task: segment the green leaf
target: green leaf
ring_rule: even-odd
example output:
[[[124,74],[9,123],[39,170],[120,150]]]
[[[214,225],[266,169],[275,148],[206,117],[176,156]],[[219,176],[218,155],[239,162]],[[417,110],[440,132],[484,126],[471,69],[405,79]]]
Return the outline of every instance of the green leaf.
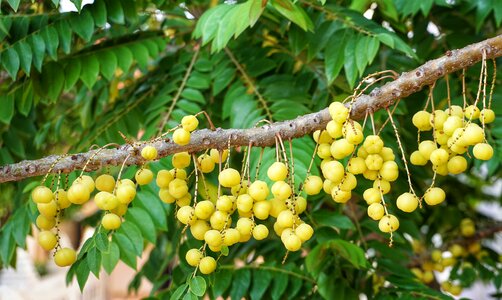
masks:
[[[345,57],[344,54],[344,46],[349,36],[346,31],[343,31],[343,34],[336,34],[341,38],[331,38],[326,46],[325,52],[325,70],[326,76],[328,80],[328,84],[330,84],[336,79],[340,72],[343,66]]]
[[[355,267],[359,269],[366,268],[368,264],[365,255],[364,251],[358,246],[349,242],[339,239],[334,239],[325,244],[330,248],[336,250],[337,254],[343,257],[349,261]]]
[[[89,42],[94,32],[94,20],[89,10],[85,9],[79,15],[75,14],[69,19],[71,26],[77,35],[81,37],[84,41]]]
[[[134,202],[136,206],[141,207],[148,212],[154,223],[157,228],[163,230],[167,230],[166,212],[162,203],[158,200],[157,196],[150,192],[144,192],[142,191],[137,194],[138,199]]]
[[[119,249],[120,249],[120,259],[129,266],[134,269],[136,269],[137,264],[136,255],[137,251],[135,247],[129,238],[125,235],[117,232],[113,235],[114,240],[117,244]],[[121,226],[123,227],[125,223]],[[142,243],[142,238],[141,241]]]
[[[2,64],[12,79],[15,80],[20,66],[20,61],[18,53],[11,47],[10,47],[6,49],[8,50],[3,51],[1,56]]]
[[[272,299],[280,299],[283,294],[285,291],[288,284],[288,275],[284,273],[280,273],[276,274],[273,281],[274,281],[271,292]]]
[[[79,261],[76,270],[75,274],[76,272],[77,281],[79,285],[81,292],[82,292],[85,286],[85,284],[89,276],[90,270],[86,262],[84,261]]]
[[[302,28],[303,30],[308,31],[313,31],[313,24],[308,16],[301,7],[294,4],[289,0],[272,0],[271,2],[273,7],[280,13],[285,17]]]
[[[233,8],[233,5],[221,4],[207,11],[208,17],[206,21],[203,25],[202,31],[202,44],[204,45],[214,39],[218,31],[219,26],[222,25],[221,21],[224,17],[226,13]]]
[[[78,9],[76,10],[80,12],[82,8],[82,0],[70,0],[75,6],[75,8]]]
[[[128,237],[131,242],[133,246],[135,251],[133,252],[138,256],[142,255],[143,249],[143,237],[138,227],[131,222],[127,221],[123,222],[117,233],[121,233]]]
[[[370,37],[366,35],[359,35],[358,37],[357,35],[356,48],[356,63],[359,74],[362,76],[368,62],[368,44],[371,37]]]
[[[129,69],[133,61],[133,55],[131,51],[126,46],[122,46],[115,49],[115,54],[117,57],[117,62],[119,67],[123,72],[127,72]]]
[[[121,0],[122,7],[124,12],[125,19],[131,23],[133,23],[137,22],[139,14],[138,14],[135,0]]]
[[[65,80],[64,76],[64,72],[60,64],[53,62],[46,64],[46,65],[42,73],[42,80],[43,84],[49,87],[47,91],[47,96],[52,100],[57,100],[63,89],[64,84]]]
[[[13,226],[7,226],[11,224],[9,222],[8,224],[4,226],[0,232],[0,257],[2,258],[3,264],[4,265],[9,265],[11,261],[15,251],[16,247],[16,245],[13,238],[11,238],[11,227]],[[0,112],[1,114],[1,109]]]
[[[368,63],[371,64],[376,56],[378,52],[380,44],[379,40],[377,38],[373,37],[372,37],[368,40],[367,49],[366,48],[367,53]]]
[[[44,39],[46,47],[47,54],[54,60],[57,60],[57,50],[59,46],[59,38],[57,30],[52,26],[47,26],[41,31],[41,35]]]
[[[319,289],[319,293],[323,298],[328,300],[331,299],[337,298],[337,296],[340,297],[340,293],[341,291],[343,296],[343,290],[337,289],[336,290],[334,282],[334,277],[332,276],[326,275],[325,273],[321,273],[317,281]]]
[[[101,74],[108,80],[110,80],[113,78],[115,71],[117,67],[117,58],[113,52],[111,51],[103,51],[98,54],[98,56],[100,67]]]
[[[7,1],[11,7],[15,12],[17,12],[19,5],[21,1],[22,0],[7,0]]]
[[[106,6],[105,1],[101,0],[96,0],[90,7],[90,11],[93,17],[96,27],[103,27],[106,25],[107,21],[107,10]]]
[[[119,24],[124,24],[125,22],[124,16],[124,12],[121,4],[119,0],[107,0],[106,3],[108,15],[108,18],[111,22]]]
[[[105,252],[109,251],[110,243],[106,234],[102,232],[101,232],[97,234],[94,239],[95,239],[96,246],[99,251],[104,252]]]
[[[101,254],[95,246],[88,251],[86,258],[87,263],[90,270],[98,279],[101,265]]]
[[[213,293],[214,298],[221,296],[225,293],[230,286],[232,282],[232,271],[223,269],[216,273],[215,274],[215,278],[214,283],[212,287]]]
[[[254,26],[263,12],[265,7],[263,3],[266,3],[261,0],[247,0],[251,3],[249,11],[249,24],[252,28]]]
[[[81,71],[80,78],[89,89],[93,89],[92,88],[97,80],[98,74],[99,76],[99,71],[100,67],[99,62],[96,56],[91,54],[92,55],[87,55],[82,58],[81,63]]]
[[[21,67],[27,75],[28,77],[30,74],[31,66],[33,57],[32,52],[30,45],[26,42],[25,41],[21,41],[21,42],[16,43],[16,50],[20,60],[20,65]]]
[[[206,282],[203,277],[199,276],[195,276],[189,280],[189,288],[191,292],[197,296],[201,297],[205,294],[206,290],[207,287]]]
[[[170,300],[179,300],[181,297],[185,292],[188,286],[186,283],[184,283],[177,288],[172,295],[171,294]]]
[[[348,82],[351,89],[354,87],[357,78],[356,53],[355,55],[356,47],[356,43],[357,41],[356,36],[351,36],[347,42],[344,53],[345,58],[344,61],[344,68],[346,77]]]
[[[36,34],[31,36],[31,40],[30,40],[33,53],[33,63],[36,69],[40,72],[41,72],[45,54],[45,43],[43,39],[40,35]]]
[[[199,90],[190,88],[185,88],[181,94],[181,98],[182,97],[189,100],[195,101],[199,103],[204,104],[206,103],[205,99],[203,95]]]
[[[71,52],[72,34],[69,23],[65,20],[61,20],[57,22],[56,22],[55,26],[56,26],[59,37],[60,46],[65,54],[69,54]]]
[[[184,295],[183,300],[198,300],[198,297],[192,293],[190,292],[188,292],[188,293]]]
[[[230,293],[230,299],[241,299],[246,293],[251,283],[251,271],[248,269],[239,269],[235,271],[235,275],[232,283],[232,287]]]
[[[155,226],[149,214],[144,210],[138,207],[132,207],[134,208],[129,208],[125,217],[127,221],[132,221],[140,230],[143,236],[149,241],[155,245],[156,239],[156,233]]]
[[[120,251],[119,246],[114,241],[110,242],[108,251],[104,251],[101,253],[102,257],[102,264],[106,272],[110,275],[118,262],[120,258]]]
[[[395,48],[393,47],[395,46],[393,36],[388,33],[381,33],[377,35],[377,37],[380,41],[381,42],[385,44],[391,48]]]
[[[33,102],[34,94],[32,86],[32,82],[28,82],[30,83],[24,85],[23,89],[23,93],[21,99],[21,101],[16,101],[17,110],[18,110],[20,114],[26,117],[29,113],[31,110]]]
[[[228,256],[229,252],[229,250],[228,246],[225,245],[221,246],[221,251],[220,249],[221,255],[226,256]]]
[[[319,210],[313,213],[313,217],[320,226],[332,226],[341,229],[348,229],[355,230],[355,227],[351,220],[347,216],[335,213],[330,211],[324,210]]]
[[[210,79],[208,75],[194,71],[191,75],[187,82],[187,86],[190,87],[198,89],[207,89],[210,85]]]
[[[81,71],[81,60],[77,58],[78,59],[75,59],[69,60],[65,67],[65,90],[68,90],[72,88],[76,83],[80,77]]]
[[[257,300],[262,299],[264,295],[272,281],[273,276],[272,272],[267,270],[263,270],[258,268],[258,269],[253,270],[253,281],[250,293],[251,300]]]
[[[135,44],[131,45],[130,44],[129,49],[131,49],[132,54],[135,59],[140,67],[146,69],[148,65],[149,56],[148,49],[143,45],[139,43]]]

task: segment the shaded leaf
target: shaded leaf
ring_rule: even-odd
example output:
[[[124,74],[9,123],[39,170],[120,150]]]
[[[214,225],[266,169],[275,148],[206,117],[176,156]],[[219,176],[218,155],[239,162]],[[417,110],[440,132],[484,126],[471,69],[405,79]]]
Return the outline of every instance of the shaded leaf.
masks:
[[[4,51],[2,52],[1,61],[2,59],[2,64],[12,79],[15,79],[20,66],[20,61],[19,56],[14,48],[10,47]]]
[[[102,259],[102,264],[106,272],[110,275],[118,262],[120,258],[120,251],[119,247],[116,242],[112,241],[109,245],[109,247],[108,251],[104,251],[101,253]]]
[[[29,77],[33,57],[32,52],[30,45],[27,42],[24,41],[16,43],[16,50],[20,60],[20,66]]]

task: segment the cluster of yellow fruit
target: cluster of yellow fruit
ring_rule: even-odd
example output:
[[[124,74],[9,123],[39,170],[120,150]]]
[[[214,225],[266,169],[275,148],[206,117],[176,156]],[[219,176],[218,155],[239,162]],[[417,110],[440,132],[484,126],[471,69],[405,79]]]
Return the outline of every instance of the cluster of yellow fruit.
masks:
[[[445,176],[449,174],[459,174],[463,172],[467,169],[467,161],[462,155],[466,153],[471,145],[473,148],[473,153],[474,157],[480,160],[489,160],[493,155],[493,149],[486,141],[484,130],[485,124],[492,123],[495,119],[495,114],[493,110],[487,108],[480,111],[476,106],[472,105],[468,106],[464,109],[459,106],[454,105],[444,111],[442,110],[435,110],[431,113],[424,111],[417,112],[413,117],[412,121],[415,127],[420,131],[432,131],[433,140],[425,140],[420,142],[417,150],[411,154],[410,159],[412,164],[421,166],[425,165],[430,161],[434,170],[437,174]],[[480,120],[481,126],[473,121]]]
[[[465,257],[472,255],[479,260],[486,256],[487,252],[481,249],[481,244],[477,241],[472,241],[465,245],[465,247],[457,243],[451,244],[445,252],[439,249],[434,249],[428,253],[422,244],[414,240],[412,243],[413,250],[423,262],[422,262],[420,267],[411,268],[412,273],[421,281],[427,284],[431,283],[435,279],[434,271],[443,272],[448,267],[452,267]],[[476,230],[474,222],[470,219],[466,218],[461,221],[460,228],[460,233],[465,237],[470,238],[474,236]],[[441,283],[442,290],[451,294],[457,296],[462,292],[462,288],[459,284],[455,284],[447,280]],[[462,262],[462,267],[465,268],[471,267],[470,262]]]
[[[325,130],[314,132],[314,139],[318,144],[318,156],[322,159],[321,168],[324,179],[323,188],[325,192],[331,195],[333,200],[338,203],[345,203],[351,199],[351,192],[357,185],[356,175],[361,175],[365,178],[373,181],[373,187],[366,190],[363,195],[368,205],[368,215],[373,219],[379,221],[379,229],[383,232],[392,232],[398,229],[400,221],[393,215],[388,213],[383,196],[391,190],[391,182],[397,180],[399,172],[392,148],[384,147],[384,141],[377,135],[371,135],[364,138],[363,129],[359,123],[349,118],[349,109],[339,102],[333,102],[329,107],[329,112],[332,119],[328,123]],[[406,201],[401,201],[406,203],[399,205],[408,209],[411,204]],[[345,166],[339,161],[350,156]]]

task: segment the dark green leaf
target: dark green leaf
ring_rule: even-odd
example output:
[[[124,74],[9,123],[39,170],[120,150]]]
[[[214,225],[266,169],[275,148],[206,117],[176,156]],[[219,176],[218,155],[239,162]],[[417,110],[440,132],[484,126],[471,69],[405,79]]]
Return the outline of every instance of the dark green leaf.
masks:
[[[17,12],[19,5],[21,1],[22,0],[7,0],[7,1],[11,7],[15,12]]]
[[[79,285],[81,291],[83,291],[85,284],[86,283],[89,276],[90,270],[86,262],[84,261],[79,261],[76,270],[75,274],[76,272],[77,281]]]
[[[356,56],[355,51],[357,39],[356,36],[352,36],[352,37],[348,39],[347,43],[345,46],[344,57],[345,55],[344,64],[344,68],[346,77],[348,82],[351,89],[354,87],[357,76]]]
[[[163,230],[167,230],[166,212],[160,200],[159,202],[157,196],[152,193],[148,192],[139,192],[137,195],[137,200],[135,201],[135,205],[139,206],[149,213],[151,217],[157,228]]]
[[[212,287],[214,297],[222,296],[227,290],[230,286],[232,282],[232,271],[224,269],[222,269],[216,272],[215,274],[215,278],[214,283]]]
[[[143,251],[143,237],[140,230],[139,229],[134,223],[128,221],[124,221],[126,222],[123,222],[117,233],[121,233],[128,237],[131,242],[133,246],[135,251],[134,253],[138,256],[140,256]]]
[[[95,25],[98,27],[103,27],[106,25],[107,19],[107,10],[106,5],[104,0],[96,0],[90,7],[90,11],[94,19]]]
[[[100,67],[99,62],[96,56],[94,55],[87,55],[82,58],[81,63],[81,71],[80,78],[89,89],[92,89],[96,81],[99,74],[99,71]]]
[[[181,94],[182,97],[189,100],[195,101],[201,104],[205,104],[206,102],[204,97],[202,93],[198,90],[190,88],[185,88]]]
[[[71,15],[73,16],[69,19],[71,26],[78,36],[79,35],[84,41],[88,42],[91,38],[93,34],[94,30],[94,20],[89,10],[85,9],[79,14]]]
[[[371,41],[371,37],[364,35],[360,35],[357,37],[356,46],[356,63],[359,74],[362,76],[366,66],[368,63],[368,44],[370,39]]]
[[[65,90],[69,90],[70,89],[74,86],[80,77],[81,71],[81,60],[79,59],[73,59],[69,61],[68,62],[65,67]]]
[[[101,253],[95,246],[88,251],[86,258],[87,263],[90,270],[98,279],[101,265]]]
[[[124,16],[124,12],[121,4],[119,0],[107,0],[106,3],[108,15],[108,18],[111,22],[119,24],[124,24],[125,22]]]
[[[33,55],[33,63],[36,69],[40,72],[41,72],[44,59],[45,51],[45,43],[43,39],[40,35],[36,34],[31,36],[31,43]]]
[[[62,68],[58,63],[53,62],[46,65],[42,73],[42,80],[43,84],[49,87],[47,91],[47,96],[52,100],[57,100],[61,92],[62,92],[65,80],[64,76],[64,72]]]
[[[110,242],[108,251],[104,251],[101,253],[102,257],[102,264],[106,272],[110,275],[118,262],[120,258],[120,250],[118,245],[114,242]]]
[[[197,296],[201,297],[205,294],[206,290],[206,282],[203,277],[199,276],[195,276],[189,280],[189,288],[191,292]]]
[[[16,43],[16,49],[18,56],[19,54],[20,63],[21,67],[29,77],[30,73],[33,55],[32,57],[32,51],[30,46],[27,42],[23,41],[21,42]]]
[[[181,297],[185,292],[188,286],[186,283],[181,285],[174,291],[175,292],[171,295],[170,300],[179,300]]]
[[[271,292],[271,295],[272,299],[280,299],[283,294],[285,291],[288,284],[288,275],[284,273],[277,273],[274,277],[273,284]]]
[[[271,2],[273,7],[280,13],[285,17],[302,28],[304,31],[313,30],[313,26],[312,22],[308,16],[303,10],[302,8],[297,5],[293,4],[290,0],[273,0]]]
[[[57,31],[59,35],[60,46],[65,54],[69,54],[71,52],[72,34],[69,24],[66,20],[60,20],[55,24]]]
[[[12,79],[16,79],[18,70],[19,70],[20,65],[20,61],[19,56],[15,49],[11,47],[10,47],[3,51],[1,56],[2,64]]]
[[[328,81],[328,84],[330,84],[336,79],[340,72],[343,66],[345,57],[344,54],[344,46],[349,36],[346,31],[343,31],[343,34],[339,34],[340,38],[331,38],[326,46],[325,53],[325,70]]]
[[[155,244],[156,240],[156,233],[155,226],[149,214],[144,210],[138,207],[135,207],[128,209],[127,213],[125,217],[127,221],[133,222],[140,230],[143,236],[149,241]]]
[[[250,293],[251,300],[257,300],[262,299],[264,295],[272,281],[273,276],[272,272],[267,270],[263,270],[258,268],[258,269],[253,270],[253,281]]]
[[[96,233],[95,240],[96,246],[98,250],[102,252],[106,252],[109,251],[110,243],[106,234],[102,232],[101,232],[97,234]]]
[[[149,56],[148,49],[143,45],[138,43],[130,46],[128,47],[131,51],[133,56],[136,60],[138,64],[141,68],[147,68],[148,64]]]
[[[115,71],[117,67],[117,58],[113,52],[111,51],[101,51],[98,56],[100,67],[101,74],[107,79],[110,80],[113,78]]]
[[[131,51],[127,47],[123,46],[124,47],[119,47],[115,49],[115,53],[117,57],[117,62],[119,67],[123,72],[127,72],[129,69],[133,61],[133,55]]]
[[[351,220],[347,216],[336,213],[330,211],[320,210],[313,213],[313,216],[318,224],[321,226],[332,226],[341,229],[355,229],[355,227]]]
[[[52,26],[46,26],[41,32],[41,36],[42,36],[45,42],[45,46],[47,53],[53,60],[57,60],[57,50],[59,46],[59,38],[57,30]]]
[[[137,263],[136,256],[137,250],[129,238],[125,235],[117,232],[113,235],[114,241],[118,246],[120,250],[120,259],[129,266],[134,269],[136,269]],[[141,241],[142,243],[142,238]]]
[[[235,271],[235,275],[232,283],[232,287],[230,293],[230,298],[233,299],[241,299],[246,293],[251,283],[251,271],[248,269],[239,269]]]
[[[80,12],[82,8],[82,0],[70,0],[75,6],[76,9]]]

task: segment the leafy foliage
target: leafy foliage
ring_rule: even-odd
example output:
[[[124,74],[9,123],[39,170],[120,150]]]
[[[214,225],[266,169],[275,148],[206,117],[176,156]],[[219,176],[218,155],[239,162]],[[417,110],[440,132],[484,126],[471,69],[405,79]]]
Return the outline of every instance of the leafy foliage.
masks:
[[[317,1],[263,0],[229,1],[140,1],[98,0],[82,7],[82,1],[74,1],[77,12],[60,12],[59,1],[9,1],[2,1],[0,20],[0,165],[41,157],[49,154],[84,151],[96,144],[123,143],[122,133],[129,138],[146,140],[178,124],[184,115],[206,110],[216,125],[225,128],[250,128],[261,120],[282,121],[322,109],[332,101],[345,99],[360,79],[373,72],[390,69],[400,72],[408,70],[451,49],[490,37],[500,30],[502,7],[497,1],[391,0]],[[89,276],[98,276],[101,267],[110,274],[120,260],[135,270],[146,244],[156,245],[130,285],[131,289],[137,289],[144,278],[153,283],[152,297],[190,300],[206,293],[212,297],[260,299],[334,298],[355,299],[362,292],[370,298],[449,298],[435,286],[420,283],[409,270],[417,258],[409,242],[411,236],[430,251],[435,233],[442,235],[444,248],[458,237],[460,221],[466,217],[474,218],[479,228],[489,227],[493,220],[475,210],[480,201],[501,202],[483,190],[502,174],[502,106],[494,100],[493,107],[498,117],[489,130],[488,140],[494,147],[495,157],[484,165],[474,164],[463,178],[450,176],[437,179],[447,192],[448,205],[400,216],[401,229],[394,237],[394,247],[388,248],[386,236],[379,234],[375,224],[365,218],[365,206],[357,202],[368,184],[361,181],[350,204],[342,207],[324,196],[309,197],[309,219],[316,231],[314,238],[305,244],[305,253],[290,253],[285,264],[281,264],[285,254],[278,238],[231,247],[220,259],[217,272],[209,276],[190,277],[194,270],[181,259],[190,248],[202,246],[192,239],[181,239],[183,228],[175,222],[173,209],[159,201],[155,184],[140,190],[120,229],[111,233],[99,227],[81,248],[77,261],[68,272],[67,282],[75,278],[82,289]],[[16,247],[24,248],[37,212],[28,195],[39,181],[27,181],[0,185],[0,261],[2,266],[16,265]],[[467,288],[477,279],[493,282],[500,293],[502,280],[497,253],[483,246],[488,255],[479,260],[472,254],[451,269],[451,279]],[[416,137],[409,115],[424,107],[428,95],[423,91],[398,104],[395,115],[406,152],[415,151]],[[293,141],[293,154],[296,185],[305,179],[315,144],[309,136]],[[453,104],[462,104],[461,80],[456,73],[449,77]],[[439,80],[434,93],[437,108],[447,108],[446,80]],[[412,168],[414,185],[423,191],[431,174],[422,169]],[[477,89],[479,70],[476,66],[466,72],[469,96]],[[264,170],[274,161],[275,151],[265,148],[258,178],[266,179]],[[392,129],[388,125],[382,132],[383,141],[398,153]],[[396,196],[408,188],[403,172],[390,194]],[[232,152],[231,163],[239,170],[243,152]],[[256,170],[261,149],[252,149],[252,170]],[[388,118],[384,111],[373,116],[378,127]],[[152,165],[153,170],[171,167],[170,159]],[[82,221],[82,225],[96,226],[98,217],[94,215]],[[132,178],[135,167],[125,170],[124,177]],[[502,97],[502,89],[494,90],[494,99]],[[502,76],[500,71],[495,79],[500,86]],[[118,172],[118,168],[109,168],[111,174]],[[215,184],[215,175],[207,179]],[[315,167],[310,173],[319,174]]]

